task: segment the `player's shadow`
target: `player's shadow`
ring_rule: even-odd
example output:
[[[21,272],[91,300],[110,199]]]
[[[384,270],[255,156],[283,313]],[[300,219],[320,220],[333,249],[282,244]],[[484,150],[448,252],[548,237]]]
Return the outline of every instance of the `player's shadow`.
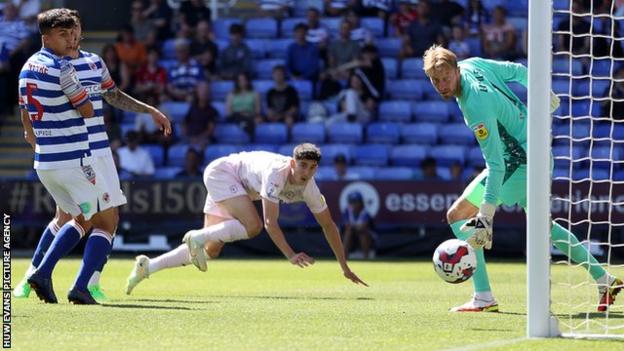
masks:
[[[144,309],[167,310],[198,310],[200,309],[178,306],[171,306],[149,305],[127,304],[102,304],[102,307],[112,308],[131,309]]]
[[[326,297],[294,296],[276,296],[254,295],[236,295],[230,296],[221,295],[217,296],[211,296],[217,298],[223,298],[250,299],[258,299],[281,300],[331,300],[338,301],[336,300],[351,301],[358,301],[360,300],[365,301],[369,301],[374,300],[374,298],[368,297]]]
[[[191,300],[171,299],[132,299],[127,301],[147,302],[166,303],[181,303],[202,304],[217,303],[217,301],[207,300]]]

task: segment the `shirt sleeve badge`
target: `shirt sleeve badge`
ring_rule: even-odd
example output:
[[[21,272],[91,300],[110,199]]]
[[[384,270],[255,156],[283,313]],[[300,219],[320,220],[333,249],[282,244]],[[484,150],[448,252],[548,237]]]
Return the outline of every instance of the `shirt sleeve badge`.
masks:
[[[481,123],[479,124],[473,128],[474,133],[477,139],[482,141],[488,138],[489,134],[489,133],[484,123]]]

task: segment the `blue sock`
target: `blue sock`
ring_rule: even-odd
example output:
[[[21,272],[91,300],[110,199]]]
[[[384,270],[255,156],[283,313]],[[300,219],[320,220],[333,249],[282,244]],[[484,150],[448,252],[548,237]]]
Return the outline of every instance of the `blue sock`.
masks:
[[[34,267],[38,267],[43,259],[46,253],[59,230],[59,229],[54,222],[50,222],[44,231],[34,252],[32,260],[32,264]]]
[[[59,260],[70,252],[76,245],[80,241],[81,237],[82,228],[76,224],[76,228],[71,222],[64,225],[59,231],[52,242],[49,248],[40,264],[37,268],[37,272],[41,274],[45,277],[50,277],[55,266]]]
[[[110,252],[112,247],[111,242],[107,234],[97,230],[94,230],[88,239],[86,244],[81,268],[74,284],[74,286],[80,290],[87,290],[87,286],[90,279],[97,267],[101,267],[106,261],[106,257]]]
[[[109,250],[106,256],[104,261],[97,267],[96,266],[96,271],[101,273],[110,256],[114,242],[115,237],[113,234],[110,245]]]

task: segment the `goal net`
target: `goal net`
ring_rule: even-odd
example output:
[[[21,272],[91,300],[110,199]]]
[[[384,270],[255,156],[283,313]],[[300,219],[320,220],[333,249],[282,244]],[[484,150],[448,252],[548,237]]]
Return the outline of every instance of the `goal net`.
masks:
[[[551,218],[577,236],[581,245],[585,245],[603,267],[615,276],[624,277],[624,56],[624,8],[617,9],[618,1],[564,1],[553,0],[552,69],[552,89],[561,98],[561,106],[552,116],[552,150],[554,157],[553,181],[551,192]],[[599,302],[598,285],[581,264],[568,259],[568,252],[561,252],[553,247],[551,251],[550,296],[552,314],[557,318],[560,330],[565,336],[581,337],[594,336],[624,337],[624,291],[607,312],[597,312]],[[567,242],[572,249],[576,244]]]

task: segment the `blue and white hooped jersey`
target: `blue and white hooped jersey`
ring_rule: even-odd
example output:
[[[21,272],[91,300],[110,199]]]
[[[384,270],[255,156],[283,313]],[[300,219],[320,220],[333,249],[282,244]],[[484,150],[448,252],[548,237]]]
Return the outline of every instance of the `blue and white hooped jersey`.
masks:
[[[23,66],[19,76],[19,103],[21,108],[27,111],[31,121],[36,140],[34,164],[34,169],[56,169],[76,167],[89,163],[87,158],[91,155],[88,140],[88,134],[85,120],[76,109],[88,101],[88,96],[85,90],[74,95],[71,99],[62,91],[60,83],[60,70],[63,59],[55,55],[49,49],[44,48],[30,57]]]
[[[104,121],[102,94],[116,86],[104,62],[98,55],[80,50],[78,58],[70,60],[75,69],[79,80],[81,84],[86,90],[93,105],[94,111],[94,116],[85,120],[89,134],[88,138],[91,151],[94,156],[101,156],[112,155]]]

